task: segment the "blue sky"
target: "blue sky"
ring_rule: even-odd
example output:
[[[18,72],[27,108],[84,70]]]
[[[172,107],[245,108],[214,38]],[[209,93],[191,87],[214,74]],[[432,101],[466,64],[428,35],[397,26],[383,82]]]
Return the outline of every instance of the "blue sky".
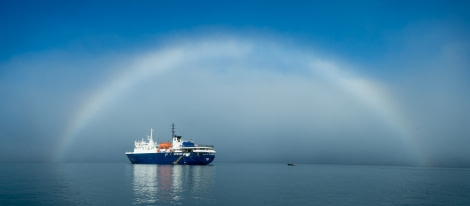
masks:
[[[45,49],[78,47],[82,46],[93,51],[135,46],[159,36],[210,29],[216,30],[223,29],[241,31],[248,30],[274,32],[280,35],[288,35],[332,50],[345,52],[349,55],[357,54],[358,57],[372,54],[388,49],[387,36],[415,23],[453,23],[457,26],[468,26],[467,5],[459,2],[430,1],[423,4],[422,2],[350,1],[314,2],[297,2],[287,3],[283,1],[247,3],[210,1],[198,2],[162,2],[142,1],[133,5],[125,1],[81,2],[48,2],[40,5],[33,1],[7,1],[2,3],[2,46],[2,60],[27,51],[40,51]]]
[[[132,147],[133,140],[144,137],[151,126],[164,138],[170,123],[175,122],[183,136],[215,145],[218,149],[218,161],[259,161],[276,162],[293,161],[313,163],[394,164],[444,166],[469,166],[470,154],[464,146],[470,144],[470,131],[465,124],[470,114],[469,78],[470,28],[469,4],[464,1],[368,1],[288,2],[284,1],[236,2],[202,1],[158,2],[151,1],[67,2],[3,1],[0,5],[0,94],[3,100],[0,104],[0,150],[3,154],[0,161],[127,161],[122,153]],[[21,153],[15,148],[19,145],[34,145],[30,154]],[[250,155],[234,155],[238,150],[253,151]]]

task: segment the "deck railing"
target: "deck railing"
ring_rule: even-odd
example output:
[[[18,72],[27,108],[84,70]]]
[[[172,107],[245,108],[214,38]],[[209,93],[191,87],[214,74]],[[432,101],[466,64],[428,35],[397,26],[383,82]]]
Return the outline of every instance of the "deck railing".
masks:
[[[214,148],[214,145],[209,145],[201,144],[196,145],[199,147],[209,147]]]

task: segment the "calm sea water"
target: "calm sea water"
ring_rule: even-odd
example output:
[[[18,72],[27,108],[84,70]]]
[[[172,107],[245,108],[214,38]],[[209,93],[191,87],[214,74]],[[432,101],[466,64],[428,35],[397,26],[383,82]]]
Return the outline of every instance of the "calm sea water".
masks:
[[[256,164],[218,163],[208,166],[154,165],[135,165],[121,163],[45,164],[5,164],[0,164],[0,205],[262,205],[395,205],[470,205],[470,169],[376,166],[326,165],[302,164],[292,167],[282,164]]]

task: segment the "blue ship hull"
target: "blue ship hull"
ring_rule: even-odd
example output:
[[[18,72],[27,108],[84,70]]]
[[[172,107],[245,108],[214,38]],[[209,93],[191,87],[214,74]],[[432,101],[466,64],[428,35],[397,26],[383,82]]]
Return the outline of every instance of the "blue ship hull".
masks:
[[[206,165],[212,162],[215,158],[215,154],[211,153],[206,153],[193,152],[189,153],[135,153],[137,154],[131,153],[126,154],[132,164],[169,164],[190,165]]]

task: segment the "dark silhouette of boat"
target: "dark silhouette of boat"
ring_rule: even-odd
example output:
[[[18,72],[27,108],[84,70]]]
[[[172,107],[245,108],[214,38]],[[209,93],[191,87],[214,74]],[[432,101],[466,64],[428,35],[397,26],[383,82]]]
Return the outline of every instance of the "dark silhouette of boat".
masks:
[[[288,166],[296,166],[296,164],[294,163],[287,163]]]

